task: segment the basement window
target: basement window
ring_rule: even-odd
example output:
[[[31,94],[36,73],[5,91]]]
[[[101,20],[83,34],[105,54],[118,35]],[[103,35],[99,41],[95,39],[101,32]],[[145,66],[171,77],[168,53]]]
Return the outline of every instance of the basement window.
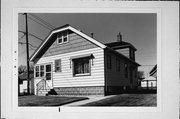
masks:
[[[68,41],[68,32],[63,33],[57,34],[57,44],[61,44],[69,42]]]

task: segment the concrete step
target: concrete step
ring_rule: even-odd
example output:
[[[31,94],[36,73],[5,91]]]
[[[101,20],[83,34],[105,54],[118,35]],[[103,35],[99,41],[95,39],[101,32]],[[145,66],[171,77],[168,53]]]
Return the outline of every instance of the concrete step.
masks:
[[[38,93],[39,96],[46,96],[46,93],[47,95],[50,90],[40,90]]]

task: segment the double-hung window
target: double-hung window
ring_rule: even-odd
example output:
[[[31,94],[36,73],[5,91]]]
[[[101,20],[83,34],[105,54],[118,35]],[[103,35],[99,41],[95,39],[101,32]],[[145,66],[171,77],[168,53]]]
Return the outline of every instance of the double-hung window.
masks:
[[[90,75],[90,58],[88,57],[83,58],[73,59],[73,75],[76,76],[86,75]]]
[[[57,59],[59,60],[55,60],[55,72],[61,72],[61,59]]]

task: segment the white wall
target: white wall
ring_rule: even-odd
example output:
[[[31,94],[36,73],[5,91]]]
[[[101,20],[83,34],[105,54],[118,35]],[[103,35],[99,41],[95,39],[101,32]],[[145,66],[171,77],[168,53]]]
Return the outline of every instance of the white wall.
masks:
[[[91,49],[85,50],[73,52],[68,53],[64,54],[55,55],[55,56],[44,57],[40,59],[37,63],[37,64],[52,63],[53,71],[52,69],[53,73],[52,74],[53,78],[52,82],[48,81],[51,86],[51,82],[53,87],[70,87],[89,86],[104,86],[104,53],[103,49],[99,48],[93,48]],[[93,62],[93,67],[92,64],[92,59],[91,62],[91,75],[89,76],[85,76],[73,77],[72,68],[72,66],[70,67],[70,57],[81,55],[85,55],[86,54],[93,54],[94,57]],[[55,72],[54,63],[54,61],[57,59],[61,59],[61,63],[62,67],[61,66],[62,72]],[[35,79],[35,83],[34,85],[36,85],[36,83],[40,81],[40,79]],[[71,64],[72,65],[72,61]]]

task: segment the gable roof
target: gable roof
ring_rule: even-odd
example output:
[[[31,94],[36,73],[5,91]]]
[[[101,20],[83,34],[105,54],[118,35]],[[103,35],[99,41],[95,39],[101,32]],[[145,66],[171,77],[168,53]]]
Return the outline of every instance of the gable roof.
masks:
[[[153,76],[157,71],[157,64],[151,69],[150,73],[149,71],[150,76]]]
[[[59,27],[51,31],[49,35],[45,38],[44,42],[42,42],[35,52],[34,52],[30,58],[30,61],[33,61],[36,57],[42,50],[47,44],[47,43],[50,39],[53,34],[67,30],[70,30],[79,35],[83,37],[96,45],[103,49],[107,47],[108,46],[106,46],[93,38],[78,30],[68,24],[65,25],[60,27]]]

